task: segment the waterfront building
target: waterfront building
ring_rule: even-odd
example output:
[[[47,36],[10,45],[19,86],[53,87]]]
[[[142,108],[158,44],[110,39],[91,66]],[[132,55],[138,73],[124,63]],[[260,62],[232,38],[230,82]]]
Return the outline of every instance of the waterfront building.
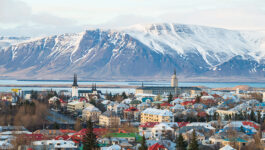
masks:
[[[179,87],[178,84],[178,80],[176,75],[176,71],[175,69],[174,73],[171,78],[171,86],[144,86],[142,83],[142,86],[137,88],[136,89],[136,95],[141,94],[149,94],[160,95],[167,94],[167,95],[171,93],[173,95],[177,96],[183,93],[190,93],[192,94],[197,93],[202,90],[201,89],[197,87]]]

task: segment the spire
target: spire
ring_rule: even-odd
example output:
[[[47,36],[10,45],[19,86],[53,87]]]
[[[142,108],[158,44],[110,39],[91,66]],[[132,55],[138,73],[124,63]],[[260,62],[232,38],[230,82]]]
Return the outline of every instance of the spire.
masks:
[[[73,86],[78,86],[77,81],[77,74],[74,74],[74,79],[72,87]]]
[[[174,69],[174,75],[176,75],[176,69]]]
[[[144,87],[143,81],[142,83],[142,87]]]

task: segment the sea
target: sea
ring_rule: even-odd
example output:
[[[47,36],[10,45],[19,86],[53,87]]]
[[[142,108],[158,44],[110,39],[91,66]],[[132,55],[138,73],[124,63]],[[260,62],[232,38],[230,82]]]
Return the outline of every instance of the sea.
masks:
[[[72,84],[72,81],[68,80],[0,80],[0,85],[17,85],[14,87],[0,87],[0,92],[9,92],[14,88],[18,88],[25,91],[26,90],[40,90],[38,91],[47,90],[52,90],[50,89],[57,91],[63,90],[67,90],[71,91],[71,88],[67,88],[43,87],[22,87],[18,85],[45,85],[50,84],[54,85],[59,84],[57,85],[66,84]],[[251,87],[261,88],[265,88],[265,83],[255,82],[179,82],[179,86],[181,87],[198,86],[203,86],[211,88],[230,87],[234,87],[240,85],[247,85]],[[144,82],[140,81],[78,81],[79,86],[80,85],[93,85],[91,84],[95,83],[98,85],[116,85],[137,86],[141,86],[142,84],[145,86],[170,86],[170,81],[148,81]],[[108,92],[117,93],[125,92],[128,93],[134,93],[136,89],[132,88],[96,88],[104,93]],[[82,89],[90,89],[88,88],[79,88]]]

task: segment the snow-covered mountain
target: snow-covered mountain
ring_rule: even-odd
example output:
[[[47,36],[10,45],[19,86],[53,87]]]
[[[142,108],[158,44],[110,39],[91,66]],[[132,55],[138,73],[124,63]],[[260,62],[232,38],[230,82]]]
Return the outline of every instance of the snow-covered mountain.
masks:
[[[26,41],[30,39],[29,37],[12,37],[0,36],[0,48],[4,48],[9,46],[12,45],[20,43]]]
[[[0,51],[0,73],[6,76],[18,78],[31,78],[60,79],[72,77],[73,73],[77,73],[84,79],[156,79],[167,78],[176,67],[177,74],[184,79],[204,76],[205,77],[227,77],[227,79],[234,77],[257,79],[264,80],[265,74],[265,33],[262,32],[238,31],[202,26],[175,24],[151,24],[147,25],[137,25],[121,29],[105,30],[95,29],[76,34],[66,34],[47,37],[29,41],[11,46]]]

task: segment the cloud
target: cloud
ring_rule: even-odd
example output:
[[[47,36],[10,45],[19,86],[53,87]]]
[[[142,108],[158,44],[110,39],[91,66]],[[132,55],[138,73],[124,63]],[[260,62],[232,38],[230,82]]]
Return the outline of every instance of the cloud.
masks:
[[[30,18],[32,14],[31,8],[25,3],[21,1],[17,0],[0,0],[0,22],[3,23],[14,23],[23,22],[30,19]]]
[[[62,17],[57,16],[47,13],[44,12],[35,14],[34,12],[33,14],[31,7],[24,2],[23,2],[19,0],[0,0],[0,20],[1,24],[14,24],[18,25],[25,24],[33,24],[44,25],[48,25],[59,26],[57,25],[64,26],[72,25],[76,22],[74,20]]]
[[[136,15],[132,14],[128,14],[126,15],[122,15],[115,17],[108,21],[102,24],[96,26],[99,26],[97,27],[113,28],[124,27],[136,24],[140,24],[153,23],[157,22],[158,20],[157,18],[149,16]]]
[[[264,30],[265,28],[265,20],[260,18],[265,18],[265,14],[263,11],[259,10],[249,9],[231,8],[227,8],[225,9],[214,9],[200,10],[196,10],[184,13],[167,13],[163,14],[159,17],[162,21],[167,22],[174,22],[186,24],[194,24],[210,26],[225,28],[234,29],[255,30],[260,30],[258,29]]]

